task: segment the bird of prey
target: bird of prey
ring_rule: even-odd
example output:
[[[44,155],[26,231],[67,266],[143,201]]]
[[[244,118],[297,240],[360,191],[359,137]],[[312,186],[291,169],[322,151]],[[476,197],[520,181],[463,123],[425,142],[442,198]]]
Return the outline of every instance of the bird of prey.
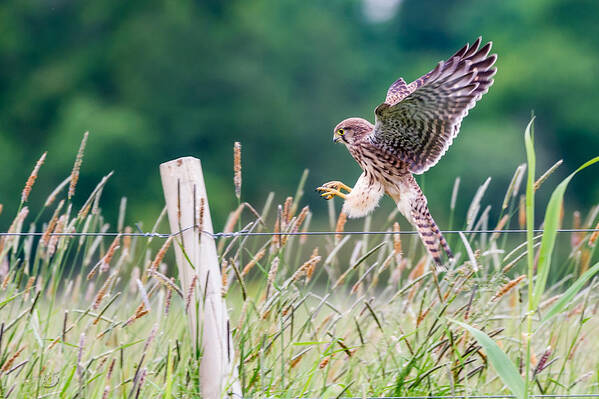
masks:
[[[497,58],[496,54],[490,55],[491,41],[481,47],[480,36],[471,46],[467,44],[446,61],[441,61],[433,70],[408,85],[401,77],[389,87],[385,101],[375,109],[375,125],[362,118],[349,118],[335,126],[333,141],[343,143],[363,170],[353,189],[338,181],[328,182],[317,188],[326,200],[338,196],[344,199],[343,211],[349,217],[363,217],[372,212],[386,192],[395,202],[400,212],[415,227],[427,250],[439,267],[443,265],[441,258],[441,247],[445,251],[449,259],[453,258],[450,248],[429,212],[426,199],[413,175],[425,172],[439,161],[458,134],[462,120],[488,90],[492,83],[497,69],[493,66]]]

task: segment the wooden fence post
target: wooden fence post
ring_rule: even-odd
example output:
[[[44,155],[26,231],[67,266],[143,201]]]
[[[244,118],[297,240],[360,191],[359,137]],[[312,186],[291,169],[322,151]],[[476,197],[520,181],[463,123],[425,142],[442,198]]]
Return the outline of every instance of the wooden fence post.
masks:
[[[226,305],[222,295],[222,281],[214,238],[211,236],[213,229],[200,159],[191,157],[184,157],[159,165],[171,232],[185,231],[173,239],[177,264],[183,292],[187,295],[194,276],[198,277],[188,315],[192,339],[196,346],[196,336],[202,352],[200,363],[200,387],[203,399],[219,399],[223,397],[241,397],[241,390],[233,364],[234,356]]]

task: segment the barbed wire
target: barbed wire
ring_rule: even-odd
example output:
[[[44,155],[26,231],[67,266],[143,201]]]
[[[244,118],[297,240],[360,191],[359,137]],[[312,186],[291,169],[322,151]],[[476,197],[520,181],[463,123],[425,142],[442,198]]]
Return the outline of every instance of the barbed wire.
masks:
[[[307,231],[303,232],[299,231],[287,232],[257,232],[246,230],[231,232],[221,232],[215,233],[204,230],[199,231],[214,238],[225,238],[249,236],[328,236],[351,235],[409,235],[418,234],[416,230],[400,231]],[[141,231],[137,232],[52,232],[48,233],[44,232],[0,232],[0,237],[5,236],[41,236],[46,235],[51,236],[88,237],[95,237],[99,236],[110,237],[122,236],[135,237],[158,238],[167,238],[179,236],[187,231],[194,229],[198,229],[199,226],[189,226],[178,231],[171,233],[145,232]],[[481,230],[441,230],[441,234],[518,234],[527,233],[526,229],[485,229]],[[557,233],[574,233],[599,232],[599,228],[581,228],[575,229],[557,229]],[[532,233],[543,233],[545,229],[534,229]]]

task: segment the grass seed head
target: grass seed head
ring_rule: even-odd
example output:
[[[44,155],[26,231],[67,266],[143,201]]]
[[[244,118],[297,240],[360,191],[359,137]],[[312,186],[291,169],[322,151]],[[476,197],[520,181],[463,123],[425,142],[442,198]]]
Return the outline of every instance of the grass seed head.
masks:
[[[39,171],[45,160],[47,153],[48,152],[44,152],[37,162],[33,170],[28,179],[22,192],[21,199],[21,203],[27,202],[29,196],[32,188],[38,176]]]
[[[76,187],[79,177],[80,170],[83,158],[85,148],[88,137],[89,132],[85,132],[79,148],[73,168],[71,173],[70,180],[70,184],[68,194],[68,199],[71,199],[74,195]]]
[[[524,229],[526,226],[526,203],[525,196],[521,194],[520,198],[518,216],[518,220],[520,229]]]
[[[242,177],[241,154],[241,142],[234,142],[234,180],[235,194],[238,199],[240,199],[241,193]]]
[[[401,255],[402,251],[402,247],[400,231],[400,226],[398,222],[394,222],[393,227],[393,232],[395,233],[393,236],[393,244],[394,254],[397,256]]]
[[[266,252],[266,248],[262,248],[250,261],[246,264],[241,273],[242,276],[246,276],[252,269],[264,256]]]
[[[104,256],[100,262],[100,270],[101,272],[105,272],[109,270],[111,260],[114,256],[115,252],[119,247],[120,240],[121,234],[118,234],[113,241],[108,249],[106,254]]]
[[[188,313],[189,311],[189,307],[190,307],[194,292],[194,290],[198,280],[198,277],[196,273],[193,277],[185,297],[185,312]]]
[[[297,233],[301,227],[305,220],[309,212],[309,208],[310,207],[307,206],[303,207],[295,221],[292,231],[293,233]]]
[[[168,315],[169,312],[172,299],[172,296],[173,290],[169,288],[167,288],[166,291],[165,303],[164,310],[164,314],[167,315]],[[174,283],[174,278],[171,278],[170,280],[173,285]]]
[[[5,373],[10,370],[12,365],[17,358],[18,358],[25,348],[25,346],[22,346],[3,364],[1,370],[0,368],[0,372]]]
[[[170,236],[165,242],[161,248],[156,255],[151,264],[149,271],[151,273],[158,270],[158,268],[170,246],[172,242],[173,236]]]
[[[520,275],[520,276],[510,281],[502,286],[495,294],[492,298],[491,301],[495,302],[497,301],[526,278],[526,275]]]
[[[346,213],[342,211],[339,215],[337,221],[335,232],[336,232],[335,239],[337,241],[341,240],[343,231],[344,231],[344,227],[347,221],[347,215]]]

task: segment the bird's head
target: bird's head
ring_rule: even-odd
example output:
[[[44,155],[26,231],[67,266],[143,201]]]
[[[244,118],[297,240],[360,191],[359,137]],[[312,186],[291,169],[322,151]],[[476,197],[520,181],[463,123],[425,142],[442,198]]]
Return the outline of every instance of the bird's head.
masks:
[[[352,145],[361,140],[365,136],[371,133],[373,129],[373,125],[365,119],[359,118],[349,118],[341,122],[335,127],[334,132],[333,140],[335,143],[342,142],[347,145]]]

